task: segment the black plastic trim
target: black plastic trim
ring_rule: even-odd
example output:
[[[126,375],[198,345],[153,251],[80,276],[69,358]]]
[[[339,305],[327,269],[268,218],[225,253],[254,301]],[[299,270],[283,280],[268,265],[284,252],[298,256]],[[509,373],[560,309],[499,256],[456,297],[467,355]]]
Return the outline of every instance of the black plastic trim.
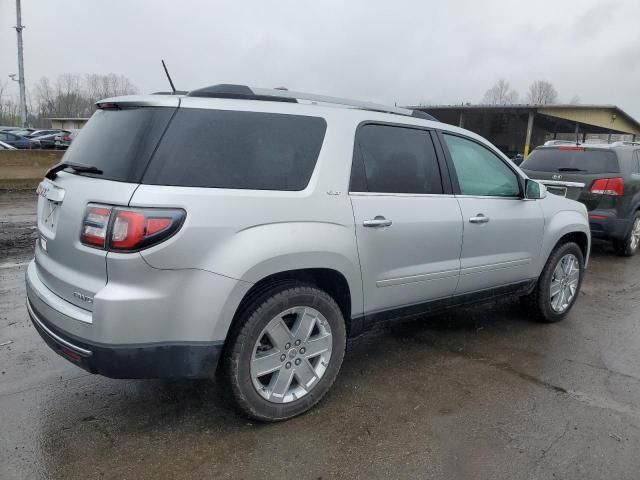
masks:
[[[439,121],[439,120],[430,114],[419,110],[413,110],[411,116],[417,118],[433,121]]]
[[[174,378],[212,378],[215,373],[218,361],[221,356],[224,342],[189,342],[113,345],[92,343],[69,334],[51,324],[29,303],[29,314],[36,330],[51,349],[72,363],[89,372],[112,378],[125,379]],[[44,330],[39,324],[43,325],[55,335],[65,341],[91,353],[87,356],[69,354],[69,347],[59,342]],[[37,321],[32,318],[35,314]]]
[[[356,319],[364,318],[363,326],[361,331],[366,331],[378,324],[393,321],[398,321],[414,319],[421,316],[436,313],[452,308],[481,303],[502,297],[516,295],[525,295],[531,293],[536,285],[538,279],[531,279],[529,280],[492,288],[444,298],[421,303],[395,307],[391,309],[376,312],[366,313],[362,316],[357,316],[352,318],[352,322]]]
[[[231,84],[219,84],[190,91],[186,96],[191,97],[218,98],[250,100],[273,101],[278,102],[297,103],[296,98],[264,95],[256,95],[248,86]]]

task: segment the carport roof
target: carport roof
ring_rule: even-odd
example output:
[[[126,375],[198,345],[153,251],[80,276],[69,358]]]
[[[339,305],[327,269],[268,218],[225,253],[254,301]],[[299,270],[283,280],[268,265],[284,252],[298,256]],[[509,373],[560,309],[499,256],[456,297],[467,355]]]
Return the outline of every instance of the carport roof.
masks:
[[[47,120],[64,121],[85,121],[89,120],[89,117],[48,117]]]
[[[640,135],[640,122],[615,105],[571,104],[538,105],[524,104],[499,105],[430,105],[410,106],[405,108],[424,111],[433,114],[437,119],[438,112],[461,113],[466,112],[483,114],[500,113],[523,114],[531,112],[573,123],[593,126],[596,130],[609,131]]]

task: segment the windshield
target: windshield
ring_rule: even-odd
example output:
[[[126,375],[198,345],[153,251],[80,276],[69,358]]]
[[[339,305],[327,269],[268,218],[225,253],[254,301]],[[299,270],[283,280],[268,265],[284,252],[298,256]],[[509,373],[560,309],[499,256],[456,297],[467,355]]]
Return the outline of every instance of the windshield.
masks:
[[[68,149],[63,160],[93,166],[102,171],[102,174],[89,174],[110,180],[139,183],[148,162],[166,127],[175,109],[166,107],[142,107],[122,109],[97,110]]]
[[[558,172],[564,171],[570,172],[598,174],[603,173],[619,173],[619,167],[616,155],[613,151],[598,149],[591,150],[579,148],[566,149],[558,148],[541,148],[533,151],[521,165],[521,169],[533,171]]]

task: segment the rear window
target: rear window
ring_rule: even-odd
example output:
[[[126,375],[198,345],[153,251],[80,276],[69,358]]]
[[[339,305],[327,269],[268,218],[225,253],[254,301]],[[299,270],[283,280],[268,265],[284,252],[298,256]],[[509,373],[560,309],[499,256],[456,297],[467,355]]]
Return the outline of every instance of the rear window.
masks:
[[[283,114],[184,108],[177,112],[160,144],[143,180],[144,184],[241,189],[296,191],[304,189],[307,185],[314,169],[324,138],[326,123],[323,118]]]
[[[552,172],[571,171],[597,174],[604,173],[619,173],[619,167],[615,151],[599,150],[544,148],[534,150],[520,166],[523,170]]]
[[[146,166],[175,109],[164,107],[143,107],[118,110],[97,110],[71,144],[65,155],[64,160],[92,165],[100,169],[103,173],[95,176],[109,180],[132,182],[139,182]]]

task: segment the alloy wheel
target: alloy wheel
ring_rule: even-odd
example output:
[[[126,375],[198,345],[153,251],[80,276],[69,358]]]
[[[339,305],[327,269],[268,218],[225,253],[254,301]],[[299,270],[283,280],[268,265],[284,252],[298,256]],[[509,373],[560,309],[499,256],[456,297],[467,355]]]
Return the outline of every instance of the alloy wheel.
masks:
[[[265,399],[274,403],[288,403],[304,397],[315,387],[323,376],[330,362],[332,351],[332,332],[328,321],[318,310],[307,306],[298,306],[286,310],[273,317],[260,334],[254,347],[251,362],[251,380],[256,391]]]
[[[576,256],[570,253],[563,256],[557,264],[552,275],[550,289],[551,307],[557,313],[562,313],[568,308],[576,294],[580,277],[580,265]]]

